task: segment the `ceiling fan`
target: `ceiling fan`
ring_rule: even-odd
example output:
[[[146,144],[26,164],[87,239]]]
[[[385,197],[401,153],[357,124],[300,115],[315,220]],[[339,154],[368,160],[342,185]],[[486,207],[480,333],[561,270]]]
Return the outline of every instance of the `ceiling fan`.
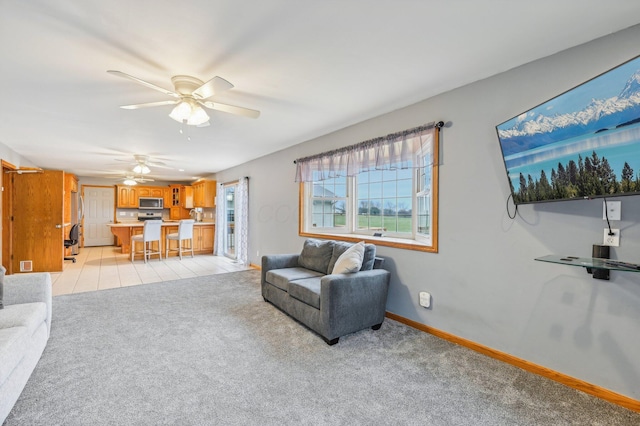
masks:
[[[136,176],[132,174],[127,174],[123,177],[112,177],[109,179],[117,179],[126,185],[131,186],[135,185],[139,183],[152,182],[155,180],[151,178],[148,178],[141,176],[143,175],[137,176]]]
[[[201,126],[208,122],[209,117],[202,107],[252,118],[258,118],[261,111],[212,101],[210,98],[234,87],[231,83],[220,77],[216,76],[206,82],[187,75],[176,75],[171,78],[175,91],[168,90],[151,83],[117,70],[107,70],[110,74],[129,79],[141,85],[163,93],[175,99],[171,100],[121,106],[125,109],[135,109],[167,105],[176,105],[168,116],[177,121],[189,125]]]
[[[142,176],[136,177],[132,175],[128,175],[123,179],[122,180],[125,185],[134,185],[137,183],[153,182],[155,180],[150,178],[146,178]]]
[[[135,154],[137,155],[133,155],[134,161],[127,160],[117,159],[117,161],[125,161],[134,166],[132,170],[135,174],[147,174],[151,172],[150,167],[162,168],[167,169],[172,169],[164,163],[160,161],[151,161],[148,155],[139,155]]]

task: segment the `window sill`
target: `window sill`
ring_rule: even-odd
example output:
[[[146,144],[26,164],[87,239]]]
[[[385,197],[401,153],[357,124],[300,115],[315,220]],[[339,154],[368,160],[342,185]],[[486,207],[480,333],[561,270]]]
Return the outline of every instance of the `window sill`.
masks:
[[[358,242],[363,241],[374,244],[378,246],[383,246],[401,249],[437,253],[438,251],[436,242],[429,245],[413,240],[389,237],[375,237],[370,235],[350,234],[313,233],[299,232],[300,236],[304,237],[324,239],[331,239],[350,242]]]

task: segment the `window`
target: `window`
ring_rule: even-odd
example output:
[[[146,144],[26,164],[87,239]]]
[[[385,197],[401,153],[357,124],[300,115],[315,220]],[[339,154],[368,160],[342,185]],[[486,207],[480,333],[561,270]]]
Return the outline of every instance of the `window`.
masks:
[[[312,187],[311,195],[311,220],[313,228],[326,228],[328,229],[345,228],[346,224],[346,215],[347,187],[346,178],[332,178],[327,180],[310,183]]]
[[[428,143],[423,143],[409,155],[404,154],[402,159],[388,154],[389,150],[377,151],[376,167],[370,167],[351,174],[343,172],[351,159],[337,161],[335,156],[330,157],[331,162],[324,158],[316,161],[312,170],[297,173],[309,173],[307,181],[300,184],[300,235],[305,236],[353,241],[366,240],[376,244],[416,250],[437,252],[437,197],[438,165],[432,160],[437,157],[437,132],[432,130]],[[331,163],[340,165],[338,169],[333,170],[317,166]]]

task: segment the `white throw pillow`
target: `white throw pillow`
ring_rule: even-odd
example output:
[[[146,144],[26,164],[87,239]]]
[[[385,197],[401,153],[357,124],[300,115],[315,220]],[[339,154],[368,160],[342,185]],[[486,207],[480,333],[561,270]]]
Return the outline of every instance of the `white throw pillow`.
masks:
[[[349,273],[353,273],[359,271],[362,266],[365,248],[365,243],[363,241],[355,244],[338,257],[333,269],[332,274]]]

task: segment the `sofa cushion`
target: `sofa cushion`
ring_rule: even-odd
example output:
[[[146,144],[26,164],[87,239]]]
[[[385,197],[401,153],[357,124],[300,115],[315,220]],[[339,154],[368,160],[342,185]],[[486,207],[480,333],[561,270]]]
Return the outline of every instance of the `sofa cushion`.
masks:
[[[270,270],[266,274],[266,281],[278,288],[285,291],[289,291],[289,281],[303,279],[313,277],[320,277],[324,275],[318,272],[298,267],[288,268]]]
[[[0,388],[19,364],[29,349],[30,335],[26,327],[10,327],[6,328],[0,328]]]
[[[320,309],[321,275],[318,277],[295,280],[289,283],[289,295],[298,300],[317,309]]]
[[[365,247],[365,242],[360,242],[353,245],[344,252],[337,260],[331,273],[331,274],[352,273],[358,272],[362,266]]]
[[[331,274],[336,262],[341,255],[348,249],[353,246],[353,243],[336,241],[334,244],[333,252],[328,266],[328,270],[327,274]],[[376,246],[373,244],[365,244],[365,249],[364,253],[362,266],[359,271],[369,270],[373,269],[375,259],[376,251]]]
[[[302,251],[298,259],[298,265],[308,269],[326,274],[328,273],[328,266],[333,254],[333,250],[335,242],[331,240],[327,241],[323,241],[314,239],[307,239],[304,244]]]
[[[26,303],[6,306],[0,313],[0,329],[23,326],[27,328],[29,338],[33,335],[40,325],[45,322],[47,312],[46,309],[46,304],[42,302],[35,302],[33,303]]]
[[[363,262],[362,266],[360,270],[363,271],[368,270],[372,270],[374,265],[376,254],[376,246],[373,244],[365,244],[365,250],[363,258]]]

